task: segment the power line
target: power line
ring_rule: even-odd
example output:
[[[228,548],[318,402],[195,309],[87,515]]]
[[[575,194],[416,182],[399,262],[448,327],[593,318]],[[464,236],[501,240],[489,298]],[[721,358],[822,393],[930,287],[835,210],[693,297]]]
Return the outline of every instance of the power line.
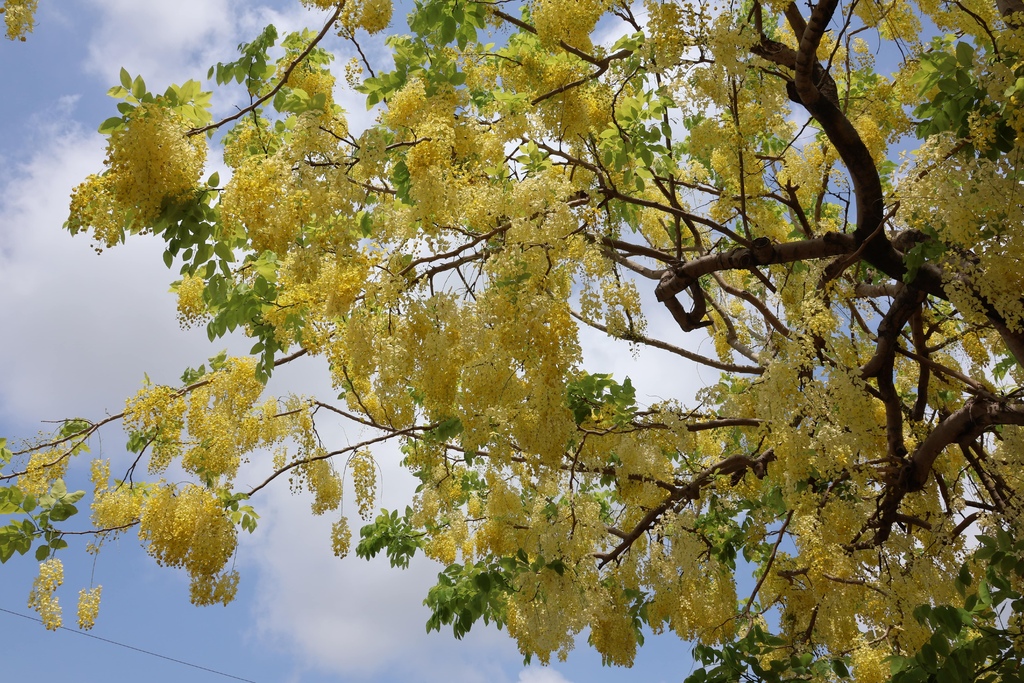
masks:
[[[145,654],[215,674],[247,683],[255,683],[255,681],[219,671],[185,661],[105,638],[90,633],[61,626],[60,629],[79,635],[84,636]],[[6,609],[0,607],[0,611],[39,623],[43,623],[41,619]]]

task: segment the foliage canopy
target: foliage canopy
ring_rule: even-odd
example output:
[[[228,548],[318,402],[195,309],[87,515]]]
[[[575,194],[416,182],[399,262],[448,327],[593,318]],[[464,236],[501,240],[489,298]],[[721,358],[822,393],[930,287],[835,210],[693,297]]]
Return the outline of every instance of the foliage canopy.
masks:
[[[419,552],[446,566],[426,598],[432,628],[452,627],[459,637],[481,619],[505,627],[526,656],[564,655],[583,631],[608,664],[630,665],[645,627],[695,641],[703,668],[691,680],[1018,680],[1020,674],[1024,577],[1024,399],[1024,271],[1024,171],[1024,34],[1014,1],[788,0],[503,1],[417,0],[408,34],[389,37],[393,67],[351,60],[344,76],[381,113],[366,131],[349,130],[323,38],[334,31],[352,44],[390,25],[390,0],[302,1],[332,12],[323,29],[279,37],[272,26],[206,75],[218,89],[245,88],[252,104],[218,122],[209,114],[214,95],[195,80],[157,94],[126,71],[111,93],[119,112],[99,127],[109,140],[105,167],[74,190],[67,228],[91,235],[100,250],[144,232],[164,240],[167,267],[180,264],[179,309],[182,325],[205,325],[212,340],[238,328],[254,340],[250,357],[215,357],[170,386],[148,384],[111,419],[69,419],[51,439],[2,452],[0,560],[34,549],[43,566],[30,601],[53,627],[65,525],[85,493],[69,493],[60,477],[100,427],[121,419],[134,463],[93,460],[91,504],[96,543],[134,529],[158,563],[188,570],[196,604],[231,601],[239,576],[228,568],[238,529],[255,530],[259,490],[284,478],[313,494],[313,514],[339,510],[343,475],[351,477],[363,520],[355,553],[405,566]],[[623,348],[648,345],[720,372],[690,406],[673,399],[640,406],[631,383],[583,366],[578,334],[589,325]],[[326,357],[339,400],[263,396],[266,377],[306,355]],[[373,512],[378,475],[373,446],[393,439],[421,485],[406,510]],[[322,444],[315,427],[323,419],[352,421],[376,434],[360,444]],[[220,141],[230,178],[202,177],[211,139]],[[268,474],[258,487],[236,489],[236,473],[248,461]],[[339,557],[350,551],[349,521],[340,516],[331,541]],[[669,339],[650,336],[646,321],[659,315],[678,324]],[[94,619],[98,592],[86,595],[84,626]],[[689,350],[710,335],[713,354]]]

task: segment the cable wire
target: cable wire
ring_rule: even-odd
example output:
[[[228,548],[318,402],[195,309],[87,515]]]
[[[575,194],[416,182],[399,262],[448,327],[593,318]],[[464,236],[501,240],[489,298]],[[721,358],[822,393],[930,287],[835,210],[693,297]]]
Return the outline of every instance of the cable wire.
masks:
[[[205,667],[126,644],[98,636],[82,631],[60,626],[59,629],[115,645],[145,654],[229,678],[247,683],[256,683],[255,681]],[[40,623],[43,623],[41,619],[6,609],[0,607],[0,611],[9,614]]]

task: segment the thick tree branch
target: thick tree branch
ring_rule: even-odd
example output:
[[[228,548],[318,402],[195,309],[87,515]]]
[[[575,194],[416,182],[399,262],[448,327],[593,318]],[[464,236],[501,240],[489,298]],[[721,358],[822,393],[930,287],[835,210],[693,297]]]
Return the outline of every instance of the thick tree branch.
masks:
[[[655,291],[659,301],[666,301],[689,287],[702,276],[725,270],[750,270],[756,266],[814,260],[852,252],[857,248],[852,236],[836,233],[828,233],[819,238],[775,244],[764,238],[755,239],[753,248],[739,247],[726,252],[706,255],[681,264],[665,274]]]
[[[900,505],[907,493],[921,490],[926,483],[935,460],[947,446],[959,443],[969,443],[994,426],[1002,424],[1024,425],[1024,405],[1005,399],[993,399],[973,397],[968,399],[964,407],[951,414],[939,423],[925,438],[896,474],[895,479],[887,484],[874,519],[869,525],[877,527],[873,539],[866,547],[883,544],[888,538],[893,525],[898,519]]]
[[[821,93],[813,76],[817,63],[817,50],[826,29],[838,5],[838,0],[819,0],[799,37],[799,48],[797,52],[795,64],[795,89],[801,101],[809,108],[814,107],[821,99]],[[793,11],[796,7],[791,3],[786,12],[791,24],[798,13]]]

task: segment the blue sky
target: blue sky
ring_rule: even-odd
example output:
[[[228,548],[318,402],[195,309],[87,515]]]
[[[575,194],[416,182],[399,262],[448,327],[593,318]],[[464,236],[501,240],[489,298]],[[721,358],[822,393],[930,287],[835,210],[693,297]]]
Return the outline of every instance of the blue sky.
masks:
[[[105,96],[122,66],[145,77],[152,90],[206,75],[209,64],[234,58],[234,47],[270,22],[283,31],[320,24],[320,15],[301,9],[297,0],[41,0],[36,30],[25,43],[0,41],[0,87],[7,96],[0,117],[0,356],[4,361],[0,392],[0,437],[29,437],[45,426],[40,421],[80,415],[92,418],[119,411],[147,373],[156,382],[173,383],[185,367],[194,366],[226,346],[241,353],[250,345],[236,338],[210,345],[203,330],[180,331],[168,285],[176,277],[161,264],[159,243],[142,237],[97,256],[86,238],[72,238],[62,230],[70,190],[88,174],[101,169],[104,144],[96,125],[114,113],[114,102]],[[195,608],[188,603],[187,580],[178,572],[155,566],[130,533],[105,549],[94,563],[78,544],[64,554],[66,577],[59,595],[71,627],[79,588],[103,584],[103,602],[94,635],[254,681],[353,681],[554,683],[610,680],[680,681],[692,670],[687,647],[672,635],[649,638],[632,670],[604,669],[583,638],[567,663],[525,668],[513,642],[502,632],[481,627],[459,643],[448,633],[425,634],[426,611],[421,602],[440,567],[424,560],[403,573],[382,563],[334,559],[327,534],[332,519],[311,517],[307,501],[278,488],[254,502],[263,518],[255,535],[244,538],[236,562],[243,576],[238,599],[229,607]],[[0,611],[0,627],[5,636],[4,678],[74,676],[78,680],[216,681],[229,679],[64,631],[52,633],[29,621]],[[642,399],[668,398],[664,377],[685,388],[684,399],[715,377],[657,352],[632,355],[592,334],[583,337],[589,368],[632,378]],[[0,568],[0,609],[29,614],[25,601],[38,565],[30,557],[18,557]],[[273,381],[272,392],[330,393],[323,366],[314,360]],[[413,487],[391,451],[376,453],[385,470],[384,505],[403,506]],[[93,444],[95,450],[124,465],[123,433],[115,426]],[[359,95],[339,89],[338,100],[349,109],[354,129],[371,121]],[[357,441],[361,433],[335,426],[324,435],[338,442]],[[364,45],[378,64],[388,59],[382,41],[373,38]],[[676,337],[669,320],[650,320],[652,334]],[[219,113],[230,112],[236,92],[216,99]],[[84,460],[68,477],[84,488]],[[221,168],[214,152],[207,173]]]

